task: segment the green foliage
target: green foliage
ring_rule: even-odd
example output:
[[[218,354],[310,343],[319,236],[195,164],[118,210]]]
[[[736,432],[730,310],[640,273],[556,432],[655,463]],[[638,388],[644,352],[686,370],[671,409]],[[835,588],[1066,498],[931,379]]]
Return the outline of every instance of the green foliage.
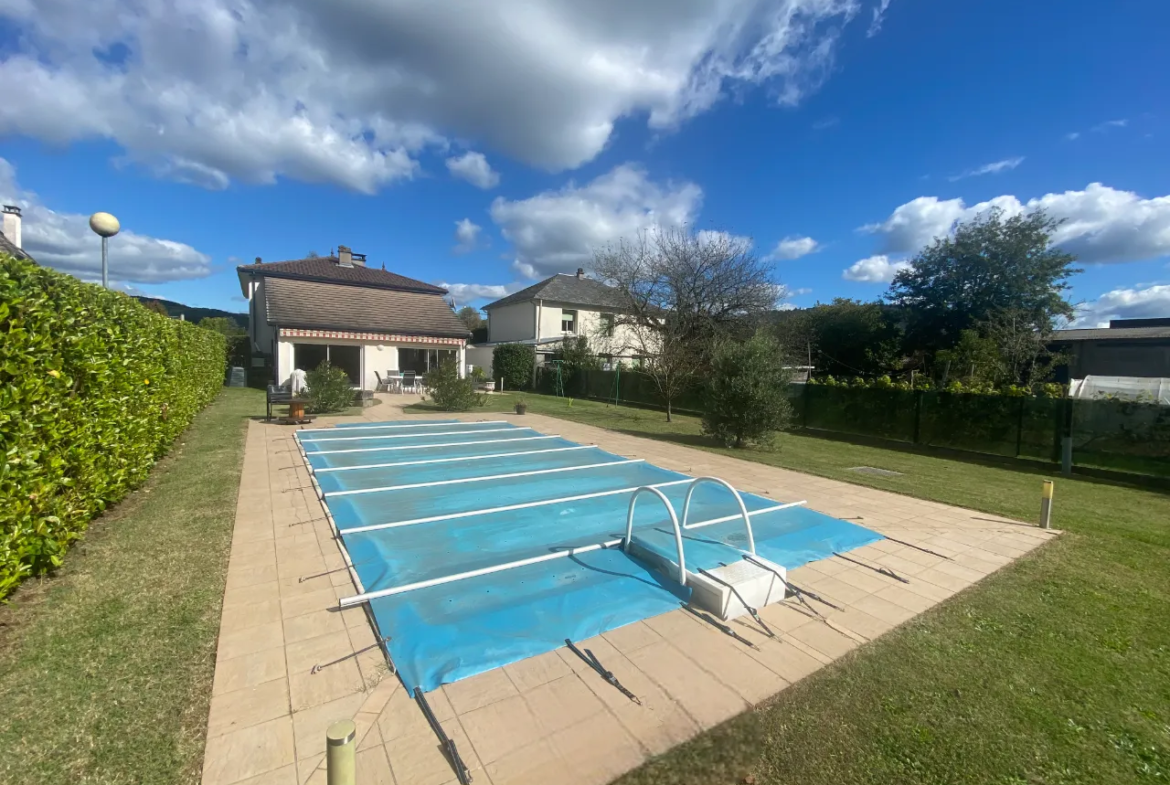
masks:
[[[913,382],[904,379],[894,380],[887,376],[870,379],[855,377],[840,379],[830,376],[811,379],[809,384],[815,387],[866,389],[882,389],[908,391],[917,390],[926,392],[937,391],[995,396],[1060,398],[1065,396],[1066,389],[1064,385],[1053,383],[1039,383],[1029,386],[1011,384],[998,386],[987,382],[971,382],[965,383],[959,379],[951,379],[944,384],[933,380],[927,377],[917,376]]]
[[[496,379],[502,378],[504,382],[504,389],[511,391],[523,389],[527,389],[531,386],[533,370],[535,363],[535,350],[532,346],[521,344],[501,344],[493,349],[493,373]]]
[[[1052,236],[1061,223],[1040,211],[1004,218],[1002,211],[994,209],[967,222],[957,224],[952,235],[938,238],[913,258],[911,267],[898,273],[890,287],[889,300],[905,309],[908,319],[907,350],[929,352],[951,347],[959,341],[962,331],[993,321],[997,315],[1008,311],[1025,315],[1030,326],[1041,332],[1050,331],[1057,316],[1072,317],[1074,308],[1064,295],[1068,289],[1067,278],[1080,271],[1071,267],[1076,258],[1052,246]]]
[[[246,331],[236,320],[226,317],[207,317],[198,322],[199,327],[211,330],[229,338],[244,335]]]
[[[355,396],[352,384],[346,372],[324,360],[314,369],[307,372],[305,379],[308,388],[309,410],[314,413],[324,413],[342,411],[354,402]]]
[[[470,332],[486,326],[486,321],[478,310],[471,306],[464,306],[458,310],[457,316],[464,325]]]
[[[567,393],[576,394],[584,385],[584,374],[589,371],[600,370],[602,364],[600,359],[591,351],[586,335],[567,337],[553,354],[552,359],[561,361],[561,366],[564,385]]]
[[[935,355],[935,376],[940,378],[944,386],[964,380],[968,386],[995,386],[1004,382],[1008,374],[1003,358],[995,341],[981,336],[976,329],[962,330],[958,341],[952,348],[940,350]]]
[[[438,368],[427,373],[424,379],[424,384],[434,404],[443,411],[467,411],[476,406],[484,406],[485,396],[477,392],[477,380],[474,375],[468,378],[460,378],[458,364],[453,359],[441,362]]]
[[[705,395],[705,410],[702,422],[703,432],[728,446],[742,447],[751,442],[768,442],[776,431],[786,428],[791,421],[792,411],[788,398],[789,372],[785,369],[780,347],[776,340],[762,332],[744,342],[724,341],[717,345],[712,355],[712,371]]]
[[[225,371],[225,340],[220,334],[158,314],[129,297],[7,255],[0,255],[0,450],[7,460],[0,474],[0,597],[7,596],[24,577],[41,574],[61,564],[67,546],[83,534],[89,521],[145,479],[151,467],[195,416],[222,388]]]
[[[864,302],[836,297],[831,303],[817,305],[811,308],[777,312],[774,318],[774,334],[780,342],[786,359],[792,364],[804,365],[810,362],[821,372],[838,375],[860,374],[868,376],[898,372],[902,366],[901,342],[902,337],[897,310],[878,302]]]

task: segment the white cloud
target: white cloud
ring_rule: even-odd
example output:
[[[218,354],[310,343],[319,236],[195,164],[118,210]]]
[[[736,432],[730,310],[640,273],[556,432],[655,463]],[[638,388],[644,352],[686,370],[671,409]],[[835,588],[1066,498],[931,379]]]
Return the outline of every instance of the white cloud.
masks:
[[[846,280],[857,282],[874,283],[890,283],[899,271],[910,268],[910,263],[904,260],[898,261],[892,261],[887,255],[875,255],[858,261],[842,272],[842,277]]]
[[[820,250],[820,244],[812,238],[807,236],[800,237],[796,236],[790,236],[779,241],[768,258],[779,260],[794,260]]]
[[[465,218],[455,222],[455,237],[457,244],[452,251],[459,254],[471,252],[476,247],[482,227],[473,223],[470,219]]]
[[[560,190],[548,191],[526,199],[512,201],[498,196],[492,203],[490,216],[516,251],[513,269],[526,278],[538,278],[558,272],[570,272],[590,264],[594,250],[621,239],[633,237],[656,226],[679,227],[692,223],[701,203],[702,190],[690,182],[657,184],[649,180],[645,170],[630,164],[619,166],[584,185],[569,184]]]
[[[0,133],[59,143],[96,138],[114,140],[130,159],[168,176],[219,189],[232,179],[268,184],[280,177],[337,184],[364,193],[415,175],[422,150],[445,151],[448,138],[470,139],[526,163],[554,171],[576,167],[598,156],[621,118],[646,116],[654,129],[666,129],[706,111],[727,95],[761,87],[780,105],[795,105],[831,74],[843,30],[860,11],[860,0],[651,0],[635,3],[613,0],[499,0],[495,2],[362,0],[39,0],[3,3],[9,50],[0,67],[5,96],[0,105]]]
[[[1081,137],[1081,132],[1070,132],[1065,135],[1065,139],[1069,141],[1074,141]]]
[[[446,160],[446,166],[451,174],[472,184],[481,189],[490,189],[499,184],[500,180],[499,174],[492,169],[485,156],[481,153],[470,151],[459,157],[451,157]]]
[[[1105,293],[1096,299],[1078,306],[1076,318],[1071,326],[1079,328],[1106,327],[1111,319],[1126,319],[1170,317],[1170,285],[1150,285],[1142,288],[1140,284],[1136,287],[1116,289]]]
[[[0,203],[18,205],[22,211],[22,248],[40,263],[72,274],[86,281],[101,281],[100,238],[91,231],[86,215],[56,212],[43,204],[35,193],[23,190],[17,181],[15,170],[7,160],[0,158]],[[122,285],[130,283],[152,284],[204,277],[212,273],[210,257],[183,243],[143,235],[124,229],[109,241],[108,263],[110,281]]]
[[[1116,119],[1103,122],[1093,127],[1091,130],[1099,133],[1107,131],[1113,128],[1123,128],[1127,127],[1129,122],[1128,119]]]
[[[871,23],[867,31],[867,37],[873,37],[879,33],[883,24],[885,15],[892,0],[880,0],[878,6],[873,9]]]
[[[974,169],[967,170],[957,175],[952,176],[947,179],[953,182],[971,177],[975,177],[990,174],[997,174],[1015,169],[1025,160],[1023,156],[1018,156],[989,163]]]
[[[497,300],[513,291],[523,287],[516,285],[497,285],[450,283],[440,283],[436,285],[447,289],[452,299],[459,305],[464,305],[479,299]]]
[[[791,296],[801,296],[811,294],[813,290],[810,288],[798,288],[790,291]]]
[[[920,197],[898,207],[886,221],[861,227],[863,231],[884,235],[883,253],[914,253],[937,237],[947,234],[956,220],[968,220],[994,207],[1000,207],[1008,216],[1043,208],[1052,217],[1066,220],[1054,235],[1055,242],[1078,257],[1081,263],[1117,263],[1152,259],[1170,254],[1170,195],[1145,199],[1133,192],[1118,190],[1093,182],[1083,190],[1049,194],[1021,203],[1016,196],[1004,195],[968,207],[962,199],[941,200],[936,197]]]

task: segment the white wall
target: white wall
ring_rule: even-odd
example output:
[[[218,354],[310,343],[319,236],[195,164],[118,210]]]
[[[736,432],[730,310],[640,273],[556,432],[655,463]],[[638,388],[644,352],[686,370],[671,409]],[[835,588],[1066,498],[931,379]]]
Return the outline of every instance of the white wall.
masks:
[[[493,368],[492,364],[493,356],[493,347],[480,347],[472,346],[466,348],[466,363],[482,369],[487,378],[495,378],[492,376]]]
[[[534,339],[534,302],[522,302],[491,309],[488,313],[489,321],[489,342],[510,342]]]
[[[274,328],[267,323],[267,317],[264,284],[264,279],[260,278],[252,283],[253,292],[249,305],[250,329],[250,337],[255,343],[254,350],[265,355],[273,351]]]
[[[541,313],[541,339],[562,336],[561,328],[562,312],[566,310],[577,310],[577,335],[587,337],[591,351],[595,353],[626,357],[638,354],[637,348],[638,344],[632,331],[627,326],[616,326],[613,337],[606,337],[601,334],[602,327],[601,320],[602,314],[607,312],[545,301],[540,309]]]

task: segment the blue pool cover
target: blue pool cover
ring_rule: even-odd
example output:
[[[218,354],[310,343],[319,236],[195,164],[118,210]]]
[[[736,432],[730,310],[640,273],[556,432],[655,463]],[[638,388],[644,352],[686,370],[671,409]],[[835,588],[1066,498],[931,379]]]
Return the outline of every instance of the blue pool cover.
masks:
[[[426,690],[565,645],[565,638],[579,640],[680,607],[690,592],[615,546],[432,585],[425,582],[623,538],[632,490],[645,484],[661,489],[680,516],[691,477],[504,421],[427,420],[352,424],[297,433],[327,506],[366,592],[423,585],[370,601],[374,619],[406,687]],[[751,520],[758,554],[789,569],[882,539],[874,531],[800,507],[777,509],[784,501],[742,492]],[[685,557],[689,571],[739,560],[747,546],[745,529],[731,494],[715,484],[703,484],[693,495],[689,523],[729,519],[685,532]],[[673,527],[661,502],[646,495],[637,504],[633,534],[640,545],[676,561]]]

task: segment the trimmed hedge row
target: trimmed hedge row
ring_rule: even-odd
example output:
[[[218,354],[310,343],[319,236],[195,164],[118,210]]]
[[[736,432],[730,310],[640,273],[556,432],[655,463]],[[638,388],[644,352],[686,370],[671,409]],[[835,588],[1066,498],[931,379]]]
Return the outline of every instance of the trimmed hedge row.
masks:
[[[0,599],[10,593],[21,580],[59,566],[68,544],[81,536],[90,520],[141,482],[177,436],[224,385],[226,347],[223,335],[149,311],[134,299],[0,253],[0,448],[4,462],[0,471]]]

